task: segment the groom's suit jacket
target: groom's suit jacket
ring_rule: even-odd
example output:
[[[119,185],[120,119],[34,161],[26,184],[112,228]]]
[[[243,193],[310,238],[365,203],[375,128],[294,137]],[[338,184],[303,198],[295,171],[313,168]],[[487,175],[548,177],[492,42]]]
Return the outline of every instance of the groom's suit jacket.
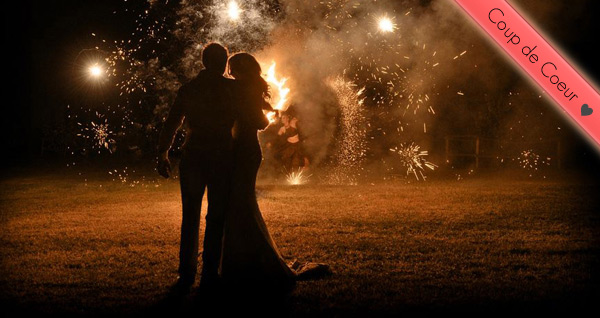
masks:
[[[202,70],[196,78],[181,87],[167,117],[159,138],[159,153],[170,149],[177,131],[184,122],[187,126],[184,149],[188,150],[213,151],[227,151],[231,150],[232,138],[231,131],[235,120],[233,84],[233,80],[225,78],[221,74],[207,70]]]

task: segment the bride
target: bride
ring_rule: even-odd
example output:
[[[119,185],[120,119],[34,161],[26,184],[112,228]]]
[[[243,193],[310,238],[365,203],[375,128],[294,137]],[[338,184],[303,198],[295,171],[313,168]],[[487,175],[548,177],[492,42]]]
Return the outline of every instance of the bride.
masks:
[[[269,95],[268,85],[262,77],[260,65],[253,56],[247,53],[238,53],[229,58],[229,73],[235,80],[238,99],[237,103],[238,119],[233,129],[234,143],[234,158],[232,183],[231,206],[225,220],[221,266],[221,277],[225,283],[253,288],[258,287],[270,290],[291,290],[295,285],[296,280],[316,269],[327,271],[326,265],[310,263],[305,264],[304,269],[290,268],[283,259],[276,245],[268,231],[257,202],[255,191],[256,176],[262,160],[262,154],[257,135],[258,130],[264,129],[269,123],[262,109],[273,110],[265,100]]]
[[[295,282],[295,273],[284,261],[267,229],[258,206],[255,193],[256,176],[262,160],[262,155],[256,131],[266,128],[268,121],[262,111],[271,107],[265,100],[269,95],[268,85],[261,76],[261,70],[258,63],[252,55],[245,53],[239,53],[232,56],[229,60],[229,73],[236,81],[237,95],[239,99],[237,103],[238,112],[233,134],[234,138],[234,158],[232,183],[231,206],[226,217],[223,241],[223,248],[221,268],[221,275],[225,283],[246,284],[267,287],[265,284],[274,285],[269,287],[292,288]]]

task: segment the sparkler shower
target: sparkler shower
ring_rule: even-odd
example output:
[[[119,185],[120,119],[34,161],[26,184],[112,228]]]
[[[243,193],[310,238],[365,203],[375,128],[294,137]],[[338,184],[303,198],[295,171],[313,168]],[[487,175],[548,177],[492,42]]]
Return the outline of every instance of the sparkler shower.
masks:
[[[337,165],[330,172],[327,178],[327,182],[335,184],[355,184],[362,169],[362,163],[366,155],[366,124],[364,114],[364,99],[362,96],[364,92],[364,88],[358,89],[350,82],[345,81],[342,77],[327,80],[327,84],[336,93],[338,104],[340,108],[339,120],[340,134],[341,138],[338,141],[337,152],[334,159]]]

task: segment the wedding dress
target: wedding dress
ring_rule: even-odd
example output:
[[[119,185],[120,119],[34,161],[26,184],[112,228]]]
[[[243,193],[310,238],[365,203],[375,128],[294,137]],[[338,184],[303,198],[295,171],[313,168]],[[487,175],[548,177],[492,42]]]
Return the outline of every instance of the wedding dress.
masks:
[[[267,228],[258,205],[255,192],[256,176],[262,160],[262,155],[257,133],[259,129],[263,129],[268,125],[268,121],[262,111],[262,107],[265,102],[262,96],[253,94],[251,90],[244,87],[245,83],[238,81],[241,102],[239,106],[238,119],[234,128],[234,161],[232,175],[232,190],[230,199],[231,207],[227,214],[224,227],[223,249],[221,264],[221,276],[225,283],[254,287],[267,288],[273,290],[293,288],[296,280],[317,271],[329,271],[325,264],[306,263],[293,269],[285,262]]]

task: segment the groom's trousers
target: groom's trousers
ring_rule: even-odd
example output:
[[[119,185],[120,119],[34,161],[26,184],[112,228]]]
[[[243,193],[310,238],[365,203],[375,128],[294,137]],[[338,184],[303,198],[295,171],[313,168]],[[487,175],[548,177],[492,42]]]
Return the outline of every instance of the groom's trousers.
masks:
[[[220,262],[225,214],[228,206],[230,187],[231,161],[231,152],[223,150],[209,151],[185,149],[179,166],[180,170],[180,181],[183,215],[182,215],[179,274],[183,278],[194,280],[198,264],[200,215],[202,199],[206,188],[208,202],[202,258],[202,275],[209,276],[217,276]]]

